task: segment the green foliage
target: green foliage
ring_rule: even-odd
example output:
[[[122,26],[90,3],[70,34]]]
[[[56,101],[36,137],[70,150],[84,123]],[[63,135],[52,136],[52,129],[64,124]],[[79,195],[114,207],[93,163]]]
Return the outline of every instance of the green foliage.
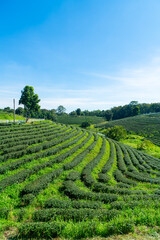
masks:
[[[113,114],[111,110],[107,110],[106,112],[105,110],[105,117],[107,121],[111,121],[113,117]]]
[[[8,121],[12,120],[13,122],[13,113],[7,112],[3,111],[5,110],[0,110],[0,120],[10,120]],[[15,114],[15,120],[24,120],[24,117],[22,116],[18,116],[20,115]]]
[[[140,114],[140,107],[138,106],[134,106],[132,109],[132,116],[135,116]]]
[[[1,208],[0,209],[0,218],[5,219],[7,219],[9,214],[10,209],[6,208],[8,207],[3,207]]]
[[[3,227],[2,232],[10,226],[16,226],[17,239],[24,239],[33,238],[38,239],[63,238],[72,239],[93,237],[98,238],[98,236],[107,237],[113,234],[119,234],[133,232],[135,226],[141,224],[154,227],[160,225],[159,216],[160,200],[160,193],[159,189],[160,179],[160,162],[159,160],[133,148],[98,134],[79,128],[61,125],[50,122],[43,122],[45,123],[4,126],[0,126],[0,192],[1,196],[0,201],[0,216]],[[152,144],[147,141],[148,147]]]
[[[138,105],[138,101],[132,101],[128,104],[131,105]]]
[[[127,131],[121,126],[113,126],[115,127],[107,128],[104,132],[104,134],[108,137],[118,141],[121,139],[124,139],[127,135]]]
[[[81,114],[81,109],[79,108],[76,110],[77,116],[80,116]]]
[[[19,231],[18,235],[19,239],[27,238],[29,239],[33,238],[40,239],[48,237],[50,238],[52,235],[52,238],[58,236],[58,233],[65,227],[61,224],[57,223],[42,223],[36,222],[38,223],[33,223],[21,224],[19,227]]]
[[[127,130],[127,132],[132,132],[132,134],[136,134],[144,137],[151,141],[155,144],[159,146],[160,146],[160,114],[158,113],[154,113],[156,114],[140,115],[128,118],[121,119],[119,120],[111,121],[100,126],[102,129],[109,128],[115,126],[121,126]]]
[[[59,105],[56,111],[58,115],[59,113],[60,115],[64,113],[65,113],[66,109],[64,106],[60,105],[60,107]]]
[[[38,104],[40,101],[40,99],[38,99],[38,95],[36,94],[34,94],[34,88],[31,86],[25,86],[23,90],[21,92],[21,96],[19,102],[19,104],[23,104],[24,106],[24,110],[26,113],[28,117],[28,113],[29,115],[31,111],[38,111],[40,107]]]
[[[80,173],[76,171],[71,171],[73,172],[70,172],[68,176],[67,175],[66,180],[70,180],[74,181],[80,179]]]
[[[82,122],[81,126],[82,128],[86,128],[90,126],[91,124],[87,121],[83,122]]]
[[[144,139],[142,142],[137,145],[137,149],[140,150],[145,150],[149,148],[152,148],[153,144],[150,140]]]
[[[103,201],[101,202],[107,203],[112,202],[117,200],[117,196],[114,194],[97,193],[91,192],[86,192],[78,188],[74,182],[72,181],[65,181],[63,184],[63,189],[65,194],[71,198],[75,199],[79,199],[94,200]]]
[[[21,107],[18,107],[15,111],[15,113],[19,115],[23,115],[24,111],[25,110]]]
[[[73,208],[77,209],[82,208],[99,209],[102,205],[102,203],[97,201],[85,201],[71,200],[73,201],[69,200],[64,200],[54,199],[50,199],[46,201],[44,205],[44,208]]]
[[[83,123],[81,122],[86,122],[86,121],[92,124],[95,124],[100,123],[104,121],[104,118],[100,117],[92,116],[81,116],[83,115],[77,116],[77,114],[60,114],[62,115],[57,115],[57,122],[65,124],[73,124],[80,125]]]

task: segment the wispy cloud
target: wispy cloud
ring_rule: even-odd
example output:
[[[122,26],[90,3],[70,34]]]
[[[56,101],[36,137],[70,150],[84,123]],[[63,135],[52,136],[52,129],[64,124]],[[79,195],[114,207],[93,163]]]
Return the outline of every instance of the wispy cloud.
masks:
[[[141,102],[155,102],[160,101],[159,95],[160,89],[160,57],[156,57],[151,60],[149,64],[135,68],[126,68],[112,75],[107,75],[107,74],[91,72],[90,75],[96,77],[102,85],[102,81],[103,82],[104,90],[107,86],[107,84],[105,84],[105,79],[116,82],[113,88],[110,85],[110,89],[112,89],[112,93],[115,95],[109,96],[113,99],[116,99],[120,101],[125,102],[135,99]]]
[[[36,88],[38,92],[45,92],[51,94],[55,93],[70,94],[76,95],[77,94],[84,94],[82,95],[89,94],[94,94],[99,92],[100,93],[108,93],[109,91],[109,89],[102,87],[96,86],[98,87],[92,87],[87,89],[83,89],[83,86],[82,89],[72,89],[56,88],[52,88],[42,87],[38,87]]]
[[[150,90],[154,88],[160,87],[160,57],[154,57],[151,62],[146,66],[139,67],[135,68],[126,68],[112,75],[110,75],[99,73],[91,72],[86,74],[102,79],[114,80],[124,85],[127,87],[137,87],[141,89],[142,88],[146,89],[149,88]]]
[[[12,107],[12,98],[16,98],[16,105],[18,108],[18,100],[22,90],[25,85],[29,85],[34,86],[36,92],[39,96],[41,100],[40,104],[42,108],[48,108],[46,109],[56,108],[60,105],[62,105],[66,108],[68,112],[74,110],[79,107],[83,110],[87,109],[91,110],[96,109],[108,109],[115,106],[126,104],[133,100],[136,100],[140,102],[160,102],[159,91],[160,93],[160,57],[152,58],[149,64],[136,67],[128,67],[112,74],[108,74],[97,72],[93,72],[83,73],[87,82],[87,75],[89,79],[94,78],[92,85],[86,85],[83,83],[73,87],[62,80],[56,81],[49,81],[50,79],[54,79],[54,75],[47,73],[42,74],[31,67],[27,66],[23,66],[16,64],[11,64],[5,67],[0,66],[0,81],[1,85],[0,94],[0,108],[8,106]],[[77,79],[83,78],[82,73],[80,75],[77,73]],[[44,78],[49,84],[45,84]]]

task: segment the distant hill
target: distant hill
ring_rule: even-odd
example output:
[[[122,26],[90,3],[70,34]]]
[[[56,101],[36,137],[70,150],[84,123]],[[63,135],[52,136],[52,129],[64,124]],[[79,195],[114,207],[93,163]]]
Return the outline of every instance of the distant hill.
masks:
[[[104,128],[112,127],[113,126],[117,125],[122,126],[128,131],[132,131],[139,135],[145,136],[146,138],[150,140],[155,144],[159,146],[160,146],[160,113],[151,113],[153,114],[137,115],[139,116],[130,117],[112,121],[108,121],[110,122],[104,124],[98,125],[97,126]]]
[[[63,115],[58,115],[56,116],[57,120],[57,122],[65,124],[72,124],[81,125],[83,121],[84,122],[87,121],[91,123],[92,124],[96,124],[101,123],[105,121],[105,118],[101,117],[93,116],[72,116],[65,114],[61,114]]]

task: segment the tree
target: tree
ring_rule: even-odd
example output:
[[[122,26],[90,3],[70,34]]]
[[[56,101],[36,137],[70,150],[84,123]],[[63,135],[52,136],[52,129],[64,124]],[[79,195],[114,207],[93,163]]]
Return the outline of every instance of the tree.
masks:
[[[138,101],[132,101],[128,104],[131,105],[138,105]]]
[[[83,112],[85,116],[88,116],[89,115],[89,111],[88,110],[84,110]]]
[[[111,110],[107,110],[106,112],[105,110],[105,117],[107,121],[111,121],[113,116],[113,114]]]
[[[5,112],[12,113],[15,111],[9,107],[5,107],[4,110]]]
[[[30,114],[31,111],[34,112],[39,110],[40,108],[41,107],[37,104],[40,102],[40,99],[38,99],[38,95],[36,94],[34,94],[34,88],[31,86],[25,86],[23,90],[21,92],[21,97],[19,101],[19,104],[23,104],[24,106],[24,110],[26,114],[26,122],[28,121]]]
[[[77,115],[76,111],[73,111],[68,114],[71,116],[77,116]]]
[[[60,107],[59,105],[56,111],[58,114],[62,114],[65,113],[66,109],[64,106],[60,105]]]
[[[15,113],[19,115],[23,115],[24,111],[25,110],[21,107],[18,107],[15,111]]]
[[[82,121],[81,127],[84,128],[89,127],[91,124],[87,121],[83,122]]]
[[[140,107],[138,106],[134,106],[134,108],[132,110],[132,115],[135,116],[140,114]]]
[[[46,115],[47,119],[54,121],[58,120],[57,119],[56,114],[56,110],[54,109],[49,110],[47,112],[47,117]]]
[[[77,116],[80,116],[81,114],[81,109],[79,108],[76,110]]]
[[[50,120],[55,121],[57,120],[56,116],[57,115],[52,112],[53,111],[48,111],[46,117],[46,118]]]

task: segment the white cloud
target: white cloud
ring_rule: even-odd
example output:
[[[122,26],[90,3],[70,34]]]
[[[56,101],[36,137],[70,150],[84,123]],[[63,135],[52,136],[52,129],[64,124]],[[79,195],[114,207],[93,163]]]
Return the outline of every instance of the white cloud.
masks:
[[[33,69],[29,66],[20,66],[14,63],[7,66],[6,67],[0,66],[0,81],[1,85],[0,92],[0,108],[8,106],[12,107],[12,98],[17,98],[16,105],[17,107],[22,88],[27,84],[34,86],[36,92],[39,96],[41,100],[40,104],[42,108],[48,108],[46,109],[56,108],[60,105],[62,105],[66,108],[68,112],[77,109],[79,106],[82,110],[87,109],[91,110],[98,109],[108,109],[114,106],[123,105],[128,103],[133,100],[139,101],[140,103],[145,102],[151,103],[152,102],[160,102],[160,57],[156,57],[151,60],[149,64],[142,66],[126,68],[112,74],[98,73],[94,72],[84,73],[86,81],[92,77],[94,78],[93,84],[87,87],[85,86],[84,82],[78,87],[73,89],[70,84],[68,88],[66,82],[64,85],[62,80],[56,81],[55,82],[51,81],[50,86],[48,85],[44,86],[44,79],[54,79],[54,76],[44,73],[42,74]],[[79,76],[77,72],[78,79],[83,78],[82,73]],[[11,79],[13,84],[8,84]],[[27,78],[31,80],[27,83]]]
[[[113,95],[112,96],[110,91],[109,97],[113,100],[115,100],[118,102],[124,102],[126,103],[131,101],[132,100],[137,100],[140,102],[160,102],[160,93],[159,95],[160,89],[160,57],[155,57],[157,58],[153,58],[149,64],[145,66],[141,66],[136,68],[129,68],[123,69],[117,73],[111,75],[100,73],[101,74],[92,72],[93,73],[87,73],[97,78],[101,84],[101,86],[103,81],[104,89],[107,87],[108,81],[105,84],[105,79],[109,80],[114,82],[114,86],[109,86],[109,87],[112,91]]]
[[[118,81],[126,86],[131,87],[138,87],[147,89],[148,88],[156,88],[157,86],[160,87],[160,57],[156,57],[152,59],[148,65],[144,66],[140,66],[136,68],[127,68],[123,69],[119,72],[113,75],[107,75],[103,74],[91,73],[91,74],[100,78],[104,78]]]

